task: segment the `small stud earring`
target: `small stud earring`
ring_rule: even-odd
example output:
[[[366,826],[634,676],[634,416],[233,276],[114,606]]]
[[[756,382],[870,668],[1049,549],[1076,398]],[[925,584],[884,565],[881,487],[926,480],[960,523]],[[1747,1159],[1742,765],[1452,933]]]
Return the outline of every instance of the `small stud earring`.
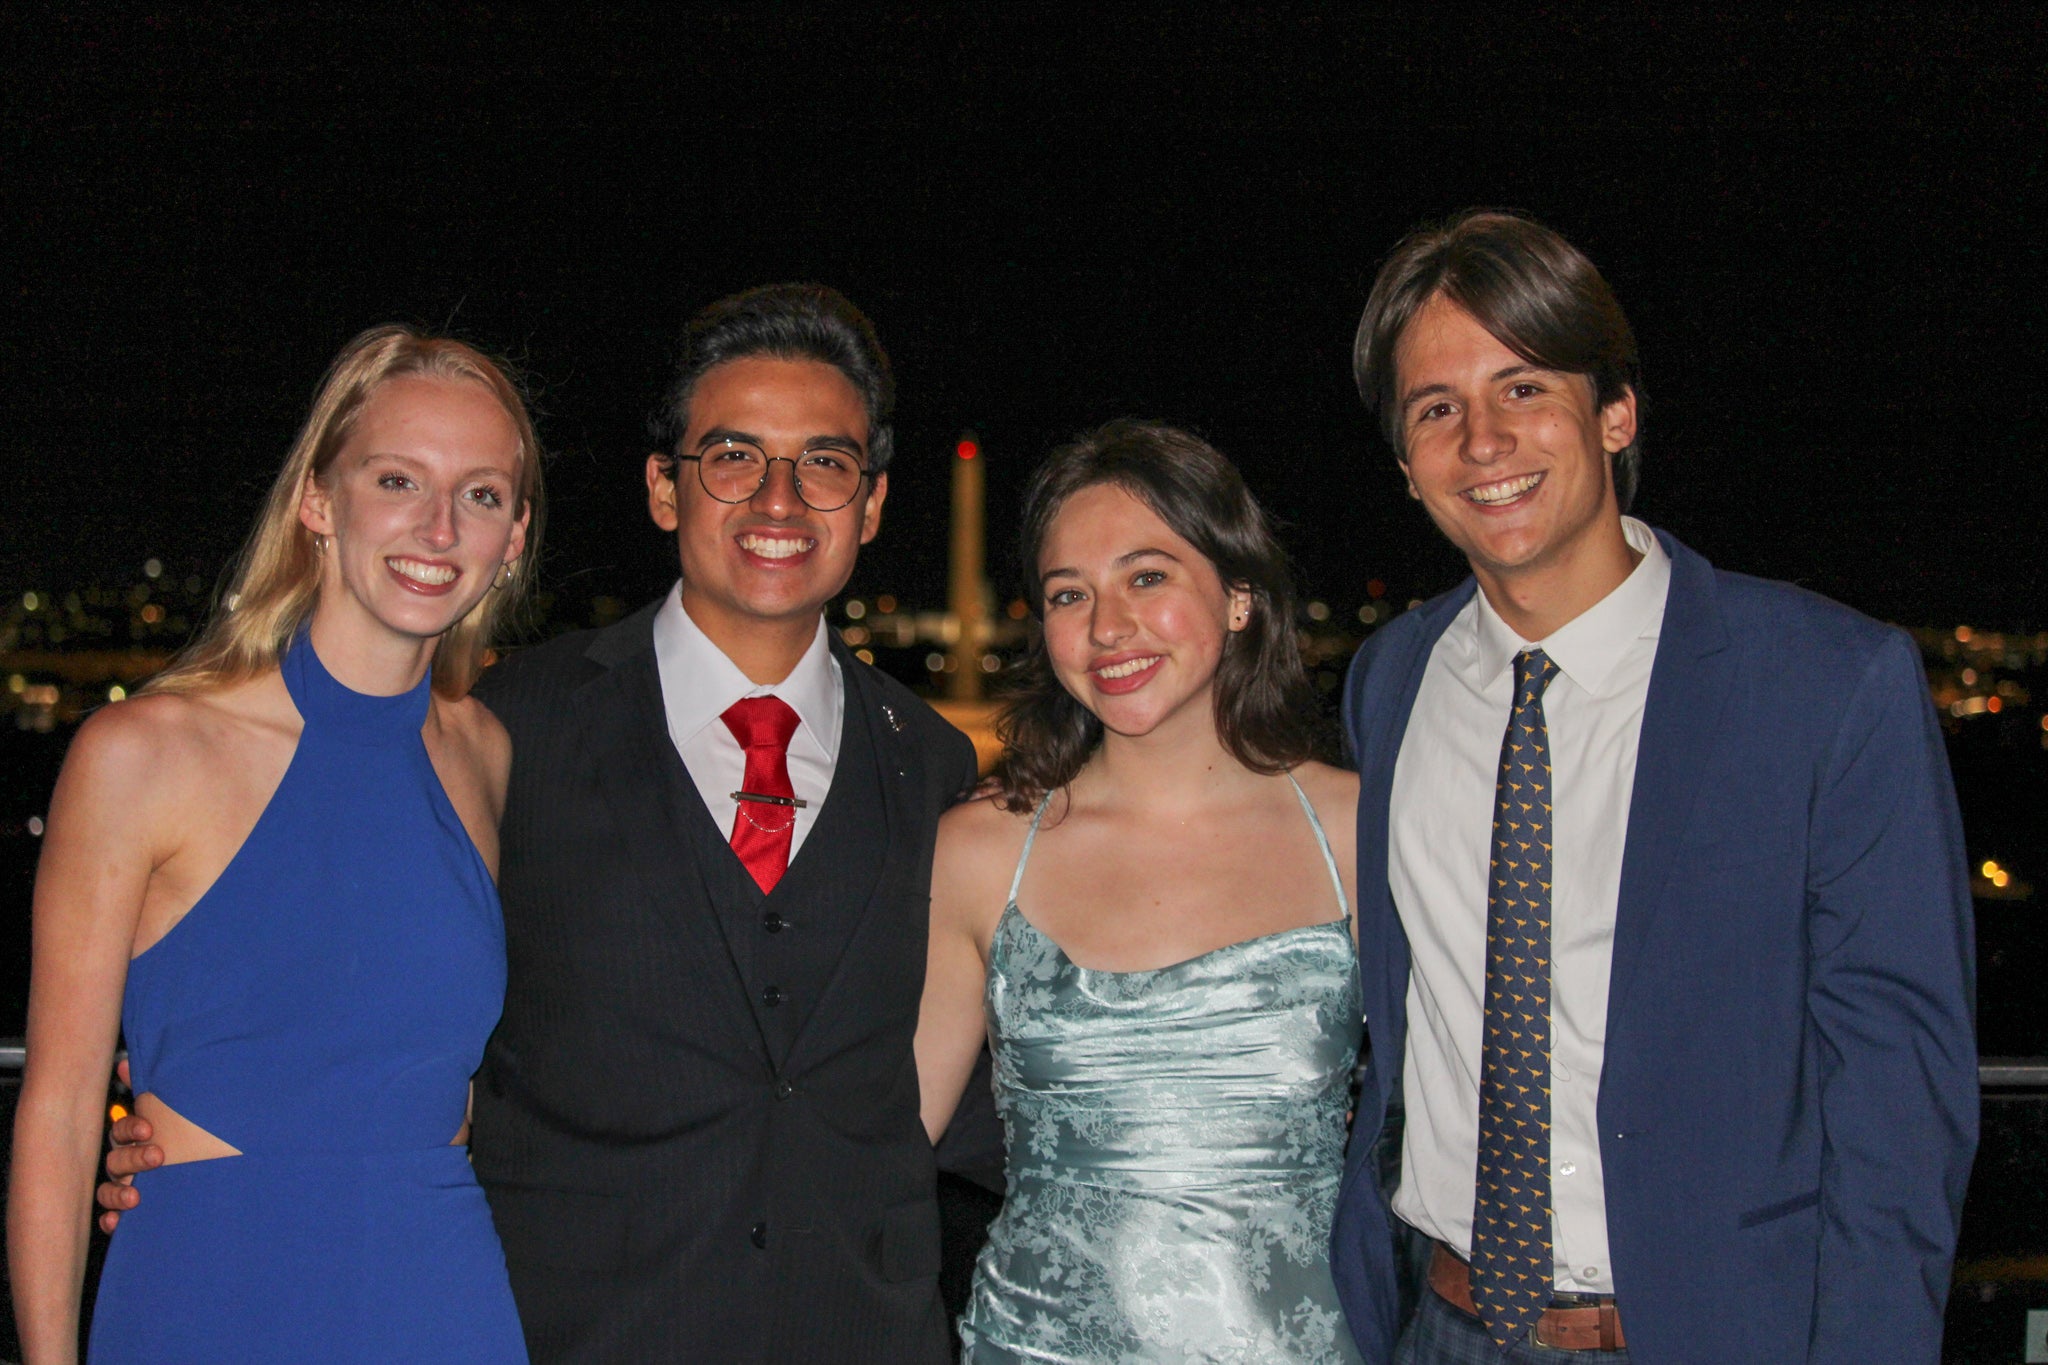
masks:
[[[501,590],[507,587],[512,581],[514,574],[513,561],[502,562],[491,586],[495,590]]]

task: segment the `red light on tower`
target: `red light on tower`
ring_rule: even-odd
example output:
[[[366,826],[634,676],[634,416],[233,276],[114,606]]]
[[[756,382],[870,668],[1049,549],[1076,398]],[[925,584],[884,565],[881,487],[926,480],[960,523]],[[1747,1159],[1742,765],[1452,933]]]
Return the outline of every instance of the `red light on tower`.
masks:
[[[981,697],[982,652],[986,645],[989,597],[985,579],[985,466],[980,462],[981,448],[976,432],[969,428],[958,433],[951,477],[951,524],[949,558],[948,613],[955,628],[949,652],[947,694],[955,700],[972,701]]]

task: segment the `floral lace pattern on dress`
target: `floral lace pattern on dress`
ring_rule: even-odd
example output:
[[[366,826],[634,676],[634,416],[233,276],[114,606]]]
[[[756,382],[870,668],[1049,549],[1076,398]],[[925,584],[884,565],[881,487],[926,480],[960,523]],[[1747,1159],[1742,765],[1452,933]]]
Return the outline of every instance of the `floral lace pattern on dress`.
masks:
[[[994,1054],[996,1097],[1009,1142],[1008,1195],[981,1257],[961,1329],[966,1363],[1028,1361],[1082,1365],[1351,1365],[1359,1359],[1344,1326],[1328,1266],[1328,1237],[1342,1171],[1350,1076],[1362,1032],[1356,961],[1347,918],[1245,941],[1160,970],[1120,973],[1079,968],[1019,911],[1013,894],[994,935],[985,1005]]]

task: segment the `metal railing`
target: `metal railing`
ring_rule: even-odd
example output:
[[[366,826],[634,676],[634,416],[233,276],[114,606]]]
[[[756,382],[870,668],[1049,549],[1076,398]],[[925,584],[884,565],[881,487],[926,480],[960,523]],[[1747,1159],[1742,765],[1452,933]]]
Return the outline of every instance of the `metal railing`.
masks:
[[[2048,1058],[2011,1058],[1988,1057],[1979,1059],[1980,1088],[1986,1092],[2033,1089],[2048,1089]],[[22,1039],[15,1038],[0,1039],[0,1074],[21,1071],[25,1065],[26,1049]]]
[[[1979,1058],[1980,1089],[1988,1092],[2000,1090],[2048,1088],[2048,1058]]]

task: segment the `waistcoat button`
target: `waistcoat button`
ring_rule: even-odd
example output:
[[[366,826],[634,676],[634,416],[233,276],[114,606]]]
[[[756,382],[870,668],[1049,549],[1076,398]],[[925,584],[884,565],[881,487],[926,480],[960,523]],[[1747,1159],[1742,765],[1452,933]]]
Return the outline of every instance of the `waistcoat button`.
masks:
[[[777,986],[771,985],[763,989],[762,996],[764,1004],[770,1007],[779,1006],[786,998],[785,992]]]

